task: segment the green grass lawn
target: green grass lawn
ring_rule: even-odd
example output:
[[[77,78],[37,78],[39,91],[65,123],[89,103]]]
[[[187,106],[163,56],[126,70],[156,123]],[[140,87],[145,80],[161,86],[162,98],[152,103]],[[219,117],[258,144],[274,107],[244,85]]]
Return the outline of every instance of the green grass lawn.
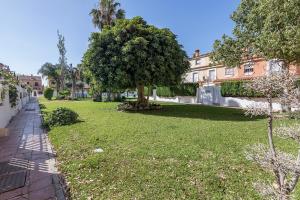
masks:
[[[244,116],[241,110],[215,107],[172,104],[163,104],[163,111],[150,111],[142,113],[130,113],[120,112],[116,110],[117,103],[97,103],[90,101],[48,101],[41,99],[42,103],[50,110],[60,106],[68,107],[79,113],[81,122],[73,125],[53,128],[50,132],[50,139],[57,152],[61,170],[65,175],[70,186],[72,195],[74,199],[115,199],[248,199],[260,199],[251,183],[261,178],[270,179],[270,174],[265,172],[259,167],[244,158],[244,150],[247,145],[257,143],[266,143],[267,139],[266,132],[266,119],[252,119]],[[276,144],[286,151],[296,153],[298,147],[295,143],[276,138]],[[92,153],[95,148],[102,148],[104,153]]]

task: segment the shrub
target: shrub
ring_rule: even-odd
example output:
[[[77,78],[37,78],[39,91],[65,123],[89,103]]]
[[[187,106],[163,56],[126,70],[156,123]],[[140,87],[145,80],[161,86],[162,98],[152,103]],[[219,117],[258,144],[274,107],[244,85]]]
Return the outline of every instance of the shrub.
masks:
[[[198,85],[197,83],[185,83],[178,85],[174,86],[166,87],[165,86],[159,87],[156,88],[157,92],[157,95],[163,97],[167,97],[184,96],[196,96]]]
[[[10,84],[9,87],[9,100],[11,107],[12,108],[16,107],[18,103],[18,91],[15,85]]]
[[[70,109],[61,107],[56,109],[50,113],[48,115],[46,118],[46,124],[48,124],[50,126],[60,126],[73,124],[77,122],[78,120],[78,114]]]
[[[175,86],[171,87],[171,90],[174,92],[175,96],[196,96],[197,93],[198,83],[185,83]]]
[[[162,108],[161,105],[153,103],[144,103],[133,101],[129,101],[118,105],[118,110],[121,111],[138,111],[155,110],[160,110]]]
[[[297,87],[300,88],[300,80],[299,78],[296,82]]]
[[[158,96],[163,97],[172,97],[176,96],[173,91],[171,91],[170,87],[157,87],[156,90]]]
[[[289,113],[289,117],[290,119],[294,119],[299,120],[300,118],[300,111],[299,110],[297,111],[291,112]]]
[[[47,100],[51,100],[53,96],[54,90],[51,88],[46,88],[44,92],[44,96]]]
[[[101,94],[97,95],[94,97],[93,96],[93,101],[96,102],[102,102],[102,94],[100,95]]]
[[[56,99],[59,100],[68,100],[68,96],[69,97],[71,93],[70,90],[63,90],[65,91],[60,91]]]
[[[245,84],[249,83],[247,82],[249,81],[226,81],[222,83],[221,84],[221,95],[224,97],[262,97],[262,95],[251,90],[245,88]]]
[[[45,105],[40,103],[39,105],[40,109],[41,110],[42,110],[46,109],[46,106]]]

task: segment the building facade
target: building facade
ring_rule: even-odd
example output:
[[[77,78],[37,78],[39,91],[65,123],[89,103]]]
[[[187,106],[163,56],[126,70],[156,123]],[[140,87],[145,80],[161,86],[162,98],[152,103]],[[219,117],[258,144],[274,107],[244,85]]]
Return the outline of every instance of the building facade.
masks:
[[[42,82],[42,78],[40,76],[28,75],[19,75],[18,78],[21,84],[24,85],[28,86],[32,88],[32,94],[33,96],[37,96],[43,94],[43,90],[44,88]]]
[[[248,62],[244,62],[241,66],[232,68],[233,67],[227,67],[220,65],[213,65],[210,59],[210,53],[201,55],[199,50],[196,50],[193,56],[190,60],[191,67],[189,72],[185,75],[185,82],[198,82],[202,86],[206,86],[219,85],[221,82],[233,80],[249,80],[256,77],[262,76],[274,71],[279,71],[281,68],[281,63],[275,59],[267,61],[261,58],[256,58]],[[300,66],[291,66],[290,69],[291,72],[300,77]]]

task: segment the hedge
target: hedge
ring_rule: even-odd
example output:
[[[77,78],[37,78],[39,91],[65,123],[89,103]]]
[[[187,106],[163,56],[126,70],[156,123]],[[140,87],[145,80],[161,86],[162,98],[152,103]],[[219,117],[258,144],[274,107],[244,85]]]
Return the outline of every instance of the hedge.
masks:
[[[158,96],[163,97],[167,97],[184,96],[196,96],[198,85],[197,83],[184,83],[179,85],[167,87],[166,86],[162,86],[156,87],[156,91]]]
[[[221,95],[224,97],[263,97],[263,95],[253,91],[245,88],[245,84],[249,82],[250,81],[226,81],[222,83],[221,84]],[[296,80],[298,81],[296,83],[299,88],[300,86],[300,80]]]
[[[300,79],[296,81],[296,84],[299,89],[300,87]]]

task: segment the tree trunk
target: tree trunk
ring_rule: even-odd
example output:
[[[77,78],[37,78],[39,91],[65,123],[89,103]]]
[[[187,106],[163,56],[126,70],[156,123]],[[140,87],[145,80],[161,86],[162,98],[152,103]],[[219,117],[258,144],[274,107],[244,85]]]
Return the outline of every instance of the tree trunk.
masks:
[[[146,101],[144,93],[144,84],[138,84],[137,88],[138,90],[138,101],[137,99],[138,103],[144,103]]]
[[[273,113],[272,98],[270,95],[268,98],[269,107],[268,120],[268,140],[271,152],[272,152],[274,158],[276,157],[276,153],[274,144],[273,139]]]
[[[64,89],[65,81],[64,83],[65,75],[65,70],[63,65],[61,65],[61,74],[60,79],[61,83],[60,88],[61,86],[61,90],[62,92],[65,88]]]
[[[72,99],[75,99],[75,88],[76,84],[75,80],[72,80],[72,95],[71,93]]]

